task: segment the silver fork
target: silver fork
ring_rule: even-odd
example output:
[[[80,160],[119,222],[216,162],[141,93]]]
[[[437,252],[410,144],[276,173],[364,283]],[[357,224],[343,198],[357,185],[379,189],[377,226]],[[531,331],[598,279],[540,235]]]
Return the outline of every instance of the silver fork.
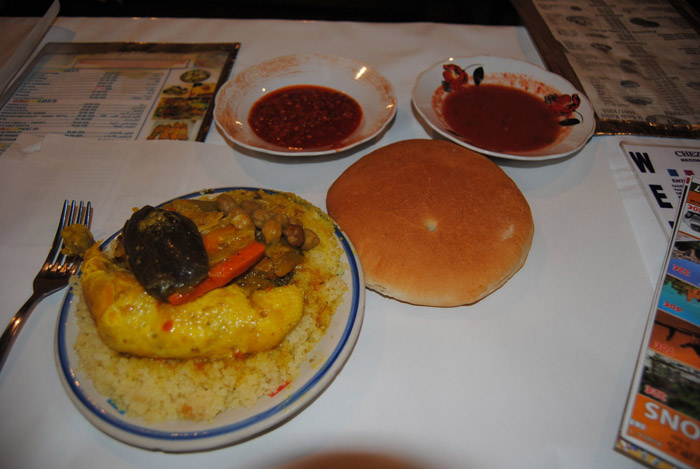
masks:
[[[90,202],[85,203],[81,200],[78,205],[75,200],[70,203],[66,200],[63,205],[61,216],[51,249],[41,269],[33,281],[33,294],[13,317],[0,338],[0,373],[10,350],[26,320],[37,304],[45,297],[65,287],[68,283],[71,275],[75,273],[80,265],[81,260],[79,256],[67,256],[61,253],[62,243],[61,231],[67,226],[74,223],[81,223],[89,228],[92,216],[92,208]]]

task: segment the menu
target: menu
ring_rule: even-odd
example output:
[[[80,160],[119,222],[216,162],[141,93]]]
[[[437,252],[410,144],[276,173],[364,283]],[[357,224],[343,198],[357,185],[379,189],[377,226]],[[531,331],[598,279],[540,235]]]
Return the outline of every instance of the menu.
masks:
[[[700,178],[688,178],[683,189],[672,238],[667,252],[663,273],[658,283],[632,385],[616,446],[617,450],[646,464],[656,467],[700,467]]]
[[[586,94],[596,112],[598,133],[656,135],[700,138],[700,24],[697,13],[682,0],[523,0],[513,0],[544,60],[552,71],[565,77]]]
[[[214,94],[229,76],[240,44],[58,43],[51,43],[46,45],[7,91],[0,98],[0,155],[24,132],[42,135],[53,134],[109,140],[143,140],[158,139],[203,141],[211,125]]]
[[[644,193],[664,232],[669,240],[672,234],[677,210],[684,188],[686,179],[695,175],[700,176],[700,145],[674,146],[659,144],[638,144],[622,141],[620,146],[637,178]]]

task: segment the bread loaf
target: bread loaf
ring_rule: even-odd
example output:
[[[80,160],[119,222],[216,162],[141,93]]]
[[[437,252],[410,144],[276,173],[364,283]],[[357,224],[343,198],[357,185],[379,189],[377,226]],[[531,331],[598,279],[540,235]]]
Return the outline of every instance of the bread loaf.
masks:
[[[448,307],[474,303],[500,287],[522,267],[528,255],[534,232],[534,225],[529,205],[516,184],[491,160],[466,148],[444,141],[418,139],[398,142],[378,149],[360,159],[341,174],[329,189],[326,202],[328,213],[346,233],[355,246],[363,268],[367,287],[383,294],[405,302],[420,305]]]

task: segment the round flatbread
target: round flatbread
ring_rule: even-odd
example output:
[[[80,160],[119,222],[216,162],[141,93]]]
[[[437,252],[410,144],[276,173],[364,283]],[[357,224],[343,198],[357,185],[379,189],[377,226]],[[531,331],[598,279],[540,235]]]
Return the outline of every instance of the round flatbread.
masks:
[[[363,268],[367,287],[398,300],[420,305],[449,307],[474,303],[500,287],[523,266],[528,254],[534,233],[534,226],[529,205],[516,184],[491,160],[466,148],[444,141],[418,139],[398,142],[378,149],[362,158],[348,168],[330,187],[326,201],[328,213],[347,234],[355,246]]]

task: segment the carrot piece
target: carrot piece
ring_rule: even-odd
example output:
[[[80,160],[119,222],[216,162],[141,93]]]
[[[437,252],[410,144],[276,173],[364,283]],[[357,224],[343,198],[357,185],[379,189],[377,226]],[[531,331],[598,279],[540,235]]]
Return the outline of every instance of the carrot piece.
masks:
[[[174,305],[178,305],[186,303],[200,297],[206,293],[214,289],[225,285],[257,263],[263,257],[265,250],[265,245],[258,242],[253,242],[229,258],[212,267],[209,272],[208,277],[194,287],[191,291],[184,293],[173,293],[168,298],[168,302]]]
[[[173,305],[180,305],[196,299],[202,296],[206,293],[214,289],[218,286],[216,281],[210,277],[207,277],[191,290],[185,293],[173,293],[168,298],[168,302]]]
[[[276,390],[269,393],[268,394],[269,397],[273,397],[283,390],[285,388],[292,382],[290,381],[286,381],[285,383],[279,386]]]
[[[205,249],[208,253],[212,253],[216,250],[220,249],[221,245],[225,243],[228,238],[238,230],[233,225],[228,225],[223,227],[213,230],[206,234],[202,236],[203,244],[204,242]]]

